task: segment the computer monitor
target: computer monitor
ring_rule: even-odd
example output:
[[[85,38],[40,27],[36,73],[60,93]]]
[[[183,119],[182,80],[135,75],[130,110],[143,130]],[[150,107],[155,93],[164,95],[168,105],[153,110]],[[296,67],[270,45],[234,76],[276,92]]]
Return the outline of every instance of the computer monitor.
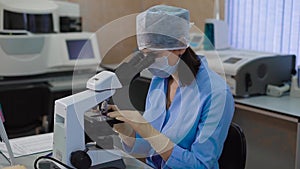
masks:
[[[49,48],[48,49],[46,54],[48,59],[48,64],[49,68],[74,67],[79,69],[83,67],[89,67],[91,68],[100,64],[101,59],[99,49],[98,42],[95,34],[86,32],[81,32],[79,33],[66,33],[47,35],[45,47]]]
[[[78,60],[86,59],[90,59],[95,58],[93,48],[90,40],[88,39],[76,39],[74,40],[67,40],[66,42],[68,53],[69,59],[71,60],[75,60],[80,59]]]

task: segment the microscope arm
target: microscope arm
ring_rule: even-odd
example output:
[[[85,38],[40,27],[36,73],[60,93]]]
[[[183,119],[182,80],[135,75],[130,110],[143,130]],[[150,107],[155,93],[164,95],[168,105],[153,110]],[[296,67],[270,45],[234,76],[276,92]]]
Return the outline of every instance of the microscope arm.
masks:
[[[134,86],[135,82],[134,80],[140,72],[151,65],[154,61],[156,56],[155,53],[149,53],[146,55],[140,52],[135,52],[130,59],[130,60],[122,62],[115,70],[115,73],[122,85],[122,88],[118,89],[112,98],[113,103],[117,105],[119,109],[133,110],[137,110],[138,109],[134,104],[132,95],[133,96],[136,89],[132,88]]]
[[[156,55],[154,54],[156,53],[149,53],[146,55],[138,51],[139,52],[135,52],[131,57],[128,62],[123,62],[115,69],[115,73],[122,85],[125,86],[129,85],[132,80],[133,80],[135,76],[146,68],[150,66],[155,60]]]
[[[54,127],[53,150],[53,154],[55,158],[69,165],[71,165],[70,157],[72,152],[80,150],[82,151],[86,149],[85,145],[84,124],[84,113],[86,112],[100,103],[114,95],[118,96],[118,92],[127,96],[129,95],[128,90],[127,90],[130,83],[135,76],[154,62],[155,56],[150,54],[146,56],[139,52],[136,52],[128,62],[124,62],[119,65],[115,71],[115,73],[107,71],[103,71],[88,80],[87,85],[88,90],[60,99],[55,101]],[[103,150],[87,151],[92,161],[92,166],[106,162],[108,159],[113,160],[120,158],[120,156],[113,153],[105,154]],[[122,97],[118,97],[121,99],[126,100]]]
[[[86,112],[100,103],[110,97],[115,93],[115,89],[120,88],[121,86],[114,73],[106,71],[104,71],[94,76],[94,77],[89,80],[89,87],[93,88],[98,91],[88,90],[60,99],[55,101],[54,128],[53,149],[53,153],[54,157],[68,165],[71,165],[70,160],[71,153],[78,150],[85,150],[84,120],[84,113]],[[102,161],[93,160],[93,165]],[[96,156],[94,154],[92,158]]]

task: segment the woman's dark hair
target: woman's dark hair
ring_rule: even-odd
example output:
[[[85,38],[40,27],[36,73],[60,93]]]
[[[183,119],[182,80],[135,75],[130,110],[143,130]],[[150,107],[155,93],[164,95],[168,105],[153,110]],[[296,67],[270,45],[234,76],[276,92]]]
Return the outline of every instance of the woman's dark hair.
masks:
[[[194,51],[189,47],[188,47],[184,53],[180,56],[180,61],[178,67],[178,69],[179,79],[183,86],[191,84],[196,77],[197,74],[200,66],[201,65],[201,61]]]

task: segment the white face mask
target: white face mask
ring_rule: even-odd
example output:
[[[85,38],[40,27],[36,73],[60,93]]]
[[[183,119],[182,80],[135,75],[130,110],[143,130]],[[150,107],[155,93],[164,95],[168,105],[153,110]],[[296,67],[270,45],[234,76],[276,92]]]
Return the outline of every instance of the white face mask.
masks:
[[[178,64],[180,59],[178,59],[177,63],[175,65],[171,66],[168,64],[168,56],[161,56],[163,57],[156,58],[154,63],[148,67],[148,70],[155,76],[157,76],[161,78],[166,78],[173,74],[177,70]]]

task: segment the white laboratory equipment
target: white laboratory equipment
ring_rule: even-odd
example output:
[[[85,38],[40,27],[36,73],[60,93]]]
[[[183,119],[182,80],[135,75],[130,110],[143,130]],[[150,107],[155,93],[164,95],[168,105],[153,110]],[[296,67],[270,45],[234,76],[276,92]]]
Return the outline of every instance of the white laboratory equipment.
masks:
[[[293,76],[292,77],[291,85],[290,96],[292,97],[296,97],[300,98],[300,66],[298,66],[297,73],[297,75]]]
[[[53,153],[54,157],[55,158],[68,165],[73,165],[82,164],[85,160],[81,161],[79,160],[72,160],[77,153],[75,152],[82,152],[86,150],[87,153],[86,157],[88,165],[96,166],[105,163],[115,163],[121,160],[121,156],[119,151],[111,149],[99,149],[87,150],[84,131],[85,133],[84,117],[85,113],[108,99],[113,98],[113,102],[120,108],[123,109],[121,104],[118,100],[131,100],[128,98],[123,98],[129,96],[129,92],[128,87],[137,74],[153,63],[155,59],[155,55],[148,54],[146,57],[140,52],[135,52],[130,58],[130,59],[123,62],[116,68],[115,72],[103,71],[89,79],[87,82],[87,90],[55,101],[54,128]],[[112,124],[119,123],[120,121],[110,118],[102,118],[105,122]],[[108,117],[105,116],[107,112],[99,112],[102,117]],[[100,129],[97,134],[101,135],[104,131]],[[131,104],[129,103],[123,103],[124,104]],[[117,99],[116,96],[120,97]]]
[[[0,0],[0,33],[17,34],[29,32],[38,33],[43,33],[58,32],[59,28],[57,12],[56,12],[58,7],[53,1],[43,0],[31,0],[27,1],[17,0]]]
[[[101,60],[96,36],[94,34],[86,32],[82,32],[80,33],[65,33],[55,34],[21,35],[16,36],[0,35],[0,54],[2,57],[0,64],[0,76],[18,76],[33,75],[54,72],[73,70],[76,65],[76,69],[87,69],[95,67],[99,64]]]
[[[229,45],[228,32],[229,34],[228,26],[226,22],[220,19],[220,15],[219,0],[215,0],[214,3],[214,18],[210,18],[205,20],[205,26],[204,30],[205,36],[203,43],[203,49],[206,50],[216,50],[227,49],[231,46]]]
[[[208,51],[197,51],[197,54],[206,56],[207,61],[210,68],[221,75],[225,74],[225,78],[227,83],[230,87],[231,91],[234,96],[241,97],[247,97],[251,96],[256,95],[266,94],[267,85],[275,85],[277,86],[290,81],[291,76],[295,70],[295,55],[289,55],[272,53],[255,51],[232,49],[226,49],[228,50]],[[221,62],[222,66],[218,63]]]
[[[121,88],[121,84],[115,74],[111,72],[103,71],[89,80],[87,84],[90,90],[87,90],[59,100],[55,102],[54,130],[53,155],[55,158],[68,165],[77,165],[71,163],[71,159],[74,152],[81,150],[83,151],[86,150],[84,130],[84,113],[96,106],[103,101],[110,97],[115,93],[116,89]],[[113,161],[121,160],[121,154],[116,150],[103,150],[98,149],[96,150],[88,150],[87,153],[91,160],[91,164],[88,164],[93,166]],[[97,91],[93,90],[97,88]]]
[[[53,127],[53,108],[54,100],[79,91],[85,90],[86,81],[97,72],[101,61],[99,46],[95,33],[89,32],[81,32],[81,20],[79,8],[79,4],[67,2],[46,0],[0,0],[0,54],[1,58],[0,67],[0,101],[6,109],[6,116],[8,117],[6,123],[8,136],[17,137],[36,134],[41,123],[39,119],[50,119],[46,123],[50,125],[44,130],[51,132]],[[30,118],[22,119],[23,114],[27,114]],[[13,102],[10,100],[24,100],[21,102]],[[22,116],[18,119],[13,118],[17,116]],[[38,106],[33,106],[33,104],[38,104]],[[48,116],[48,118],[43,117]]]
[[[51,72],[68,71],[72,71],[76,65],[76,69],[87,69],[96,68],[99,64],[101,60],[97,39],[94,33],[86,32],[75,32],[81,30],[81,23],[71,22],[72,18],[76,18],[80,20],[79,11],[79,6],[72,3],[44,0],[29,0],[25,2],[21,0],[0,0],[0,54],[2,59],[0,63],[0,76],[4,77],[11,76],[24,76],[42,74]],[[66,24],[75,28],[66,28]],[[66,30],[73,30],[73,32],[66,32]],[[69,13],[64,10],[71,10]],[[69,17],[69,22],[65,21]],[[60,19],[64,16],[64,20]],[[63,29],[63,33],[59,32]]]

